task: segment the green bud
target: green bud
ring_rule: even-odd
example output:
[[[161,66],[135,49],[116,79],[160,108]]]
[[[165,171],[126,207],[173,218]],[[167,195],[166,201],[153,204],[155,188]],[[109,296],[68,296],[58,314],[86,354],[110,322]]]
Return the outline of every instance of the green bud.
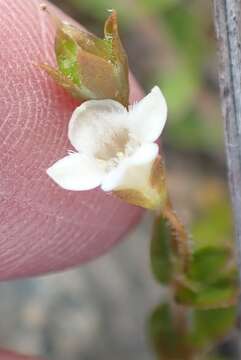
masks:
[[[82,100],[97,99],[113,99],[127,106],[129,97],[128,63],[127,56],[121,43],[118,32],[117,15],[115,11],[112,11],[110,16],[106,21],[104,29],[104,38],[101,39],[65,22],[55,19],[55,23],[57,27],[55,42],[55,53],[58,67],[56,69],[46,64],[41,64],[40,67],[46,71],[57,83],[63,87],[73,96]]]

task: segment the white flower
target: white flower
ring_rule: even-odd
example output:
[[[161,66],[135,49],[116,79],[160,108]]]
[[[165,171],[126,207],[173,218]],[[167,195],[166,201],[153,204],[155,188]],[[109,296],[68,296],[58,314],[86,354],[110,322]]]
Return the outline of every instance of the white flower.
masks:
[[[90,100],[83,103],[73,112],[68,129],[68,136],[71,143],[78,152],[71,153],[51,166],[47,171],[48,175],[60,186],[65,189],[79,191],[92,189],[100,186],[105,191],[110,191],[126,189],[140,189],[148,179],[148,173],[158,153],[158,145],[154,143],[161,134],[167,118],[167,107],[166,102],[159,88],[155,86],[151,92],[138,103],[129,107],[129,111],[121,104],[113,100]]]

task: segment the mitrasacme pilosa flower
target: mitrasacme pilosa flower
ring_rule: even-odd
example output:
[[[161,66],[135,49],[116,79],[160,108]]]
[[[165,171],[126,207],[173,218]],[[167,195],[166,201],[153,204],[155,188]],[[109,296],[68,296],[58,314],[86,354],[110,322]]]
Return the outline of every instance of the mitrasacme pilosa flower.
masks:
[[[160,197],[153,175],[158,176],[155,166],[160,167],[160,162],[156,163],[159,147],[155,142],[160,135],[166,122],[167,112],[166,102],[159,88],[155,86],[151,92],[138,103],[130,106],[128,110],[121,104],[113,100],[89,100],[77,107],[70,120],[68,130],[68,136],[71,143],[77,151],[76,153],[71,152],[65,157],[57,162],[47,170],[48,175],[59,185],[64,189],[78,191],[89,190],[100,186],[102,190],[114,193],[129,202],[146,207],[155,207]]]

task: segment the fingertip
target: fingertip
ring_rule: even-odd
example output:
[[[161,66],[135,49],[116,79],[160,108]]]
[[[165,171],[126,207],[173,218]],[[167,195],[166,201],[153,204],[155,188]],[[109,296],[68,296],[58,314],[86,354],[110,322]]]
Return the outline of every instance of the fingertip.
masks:
[[[0,350],[0,360],[44,360],[42,357],[41,359],[38,357],[33,357],[25,355],[18,354],[10,351],[4,350]]]
[[[58,188],[51,181],[46,174],[46,169],[53,163],[64,156],[71,147],[67,138],[67,125],[73,110],[78,103],[52,81],[47,75],[32,65],[46,61],[54,65],[54,28],[39,8],[40,0],[15,0],[11,2],[0,0],[0,22],[1,32],[0,37],[1,57],[9,61],[0,62],[0,82],[1,94],[0,105],[1,115],[0,138],[0,166],[1,170],[0,185],[0,279],[34,275],[47,272],[60,270],[86,262],[108,251],[139,219],[140,210],[104,194],[99,190],[75,193]],[[140,89],[131,76],[131,101],[138,100],[141,96]],[[59,11],[61,18],[66,17]]]

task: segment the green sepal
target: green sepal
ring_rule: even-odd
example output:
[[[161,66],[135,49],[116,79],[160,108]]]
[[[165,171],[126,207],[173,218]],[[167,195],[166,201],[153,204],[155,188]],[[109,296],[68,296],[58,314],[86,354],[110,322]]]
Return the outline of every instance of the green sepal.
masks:
[[[121,91],[119,92],[120,102],[124,103],[128,101],[129,95],[129,77],[128,64],[128,60],[127,56],[120,39],[118,29],[117,15],[116,11],[112,11],[110,15],[105,24],[104,31],[105,40],[111,45],[111,55],[112,61],[114,65],[114,69],[115,75],[119,83],[119,88]]]
[[[39,64],[38,66],[51,76],[56,83],[62,87],[69,93],[74,97],[78,99],[80,98],[85,99],[85,96],[83,91],[80,90],[82,89],[75,84],[74,85],[73,81],[56,69],[47,64],[43,63],[44,64]]]
[[[91,34],[76,27],[71,24],[65,23],[63,28],[65,33],[71,37],[77,44],[81,49],[87,52],[107,60],[109,59],[111,52],[111,46],[105,39],[101,39],[92,34]]]
[[[55,41],[55,50],[56,58],[58,66],[60,72],[78,86],[80,86],[81,82],[79,77],[77,57],[78,57],[78,46],[75,40],[69,35],[65,32],[64,26],[57,29]]]

